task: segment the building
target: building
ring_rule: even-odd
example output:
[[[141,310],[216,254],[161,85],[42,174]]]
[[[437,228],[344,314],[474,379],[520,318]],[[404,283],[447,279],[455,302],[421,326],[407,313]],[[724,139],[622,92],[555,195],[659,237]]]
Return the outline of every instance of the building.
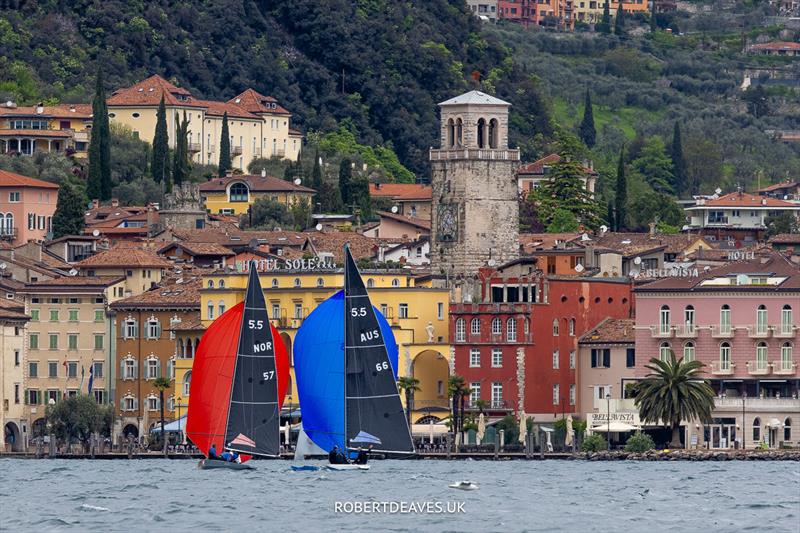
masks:
[[[498,17],[498,0],[467,0],[467,5],[473,14],[475,16],[482,20],[496,22]]]
[[[11,153],[28,156],[41,152],[58,152],[73,156],[85,158],[87,155],[92,116],[92,109],[90,104],[60,104],[52,106],[39,105],[28,107],[18,107],[11,102],[0,105],[0,153]]]
[[[57,205],[58,185],[52,183],[20,175],[0,169],[0,239],[15,244],[24,244],[30,240],[43,241],[51,231],[51,221]]]
[[[24,304],[15,300],[1,299],[0,304],[0,398],[2,405],[0,412],[0,425],[3,429],[3,452],[21,452],[26,451],[29,426],[25,411],[25,373],[26,325],[30,317],[24,313]]]
[[[441,115],[440,149],[430,149],[433,195],[431,229],[431,264],[433,275],[445,277],[471,276],[481,267],[503,264],[518,257],[518,194],[514,173],[519,160],[519,150],[508,149],[508,112],[511,104],[478,91],[471,91],[439,104]]]
[[[789,57],[800,57],[800,43],[796,42],[778,41],[774,42],[754,44],[747,47],[748,53],[758,55],[765,55]]]
[[[370,197],[375,201],[385,201],[398,209],[395,214],[411,218],[419,218],[430,222],[431,215],[432,189],[430,185],[425,184],[369,183]]]
[[[172,264],[155,253],[141,247],[127,245],[118,246],[102,251],[79,262],[73,266],[81,272],[80,280],[100,276],[124,277],[124,284],[116,289],[120,293],[114,295],[119,298],[137,295],[156,287],[161,281],[166,269],[170,268]]]
[[[50,240],[42,244],[42,252],[50,254],[67,263],[73,263],[78,262],[92,255],[98,251],[98,242],[101,238],[90,235],[68,235],[59,238]]]
[[[643,378],[648,371],[643,366],[653,357],[668,358],[670,354],[704,363],[704,373],[718,395],[714,412],[714,422],[708,425],[687,421],[686,442],[713,448],[728,448],[744,437],[746,446],[752,449],[760,440],[776,448],[781,441],[797,441],[800,436],[796,429],[800,415],[800,377],[795,353],[798,342],[797,312],[800,307],[800,268],[779,253],[773,252],[766,256],[739,261],[689,277],[677,277],[661,279],[635,289],[637,303],[636,322],[636,378]]]
[[[603,0],[573,0],[576,21],[595,24],[601,21],[603,16],[605,4]],[[649,2],[645,0],[637,0],[629,2],[622,2],[622,9],[626,14],[647,13],[649,10]],[[620,3],[612,0],[609,5],[609,9],[610,15],[613,20],[619,7]]]
[[[498,12],[498,18],[515,22],[527,27],[531,24],[535,23],[536,11],[536,2],[532,0],[497,0]]]
[[[158,254],[167,258],[176,263],[191,263],[197,266],[202,267],[226,266],[226,260],[236,255],[232,250],[216,243],[202,243],[182,242],[172,242],[165,245],[158,250]]]
[[[160,396],[152,381],[164,376],[172,380],[172,386],[164,392],[164,398],[169,400],[165,406],[165,417],[171,421],[176,418],[176,393],[181,391],[180,385],[176,388],[176,362],[179,354],[185,360],[185,352],[179,351],[176,342],[176,331],[185,322],[195,322],[199,320],[200,300],[199,292],[201,280],[197,277],[190,279],[179,279],[140,294],[116,301],[110,306],[115,318],[116,354],[115,368],[120,369],[117,375],[115,404],[119,418],[114,431],[116,435],[131,436],[135,438],[146,436],[160,418]],[[197,340],[195,344],[189,343],[189,350],[193,353]]]
[[[800,233],[796,233],[792,234],[781,234],[775,235],[769,239],[769,244],[773,249],[785,251],[795,256],[800,257]]]
[[[780,183],[774,184],[757,190],[758,195],[789,201],[792,201],[800,203],[800,181],[788,181]]]
[[[276,157],[297,160],[301,146],[302,135],[290,128],[291,114],[272,97],[261,95],[250,88],[227,102],[203,100],[195,97],[187,90],[176,86],[158,75],[154,75],[130,87],[117,90],[107,100],[109,115],[112,122],[127,126],[142,139],[151,143],[155,133],[156,115],[162,96],[165,102],[168,136],[171,148],[175,147],[176,131],[176,122],[183,119],[184,112],[188,121],[188,145],[192,161],[202,164],[216,165],[219,161],[219,149],[223,118],[227,114],[230,139],[230,151],[233,167],[245,171],[254,159]]]
[[[121,296],[125,280],[123,276],[98,276],[88,277],[66,276],[27,284],[17,292],[25,299],[25,312],[30,318],[28,325],[24,364],[24,391],[25,417],[31,427],[31,437],[43,436],[46,407],[50,401],[58,402],[62,397],[88,393],[89,377],[93,376],[92,394],[99,403],[105,404],[113,400],[112,390],[114,371],[112,355],[115,351],[112,321],[107,317],[107,305]]]
[[[520,194],[527,194],[544,183],[550,180],[549,175],[555,165],[562,160],[558,154],[551,154],[534,162],[521,165],[517,170],[517,181]],[[586,190],[594,197],[595,187],[598,176],[598,173],[593,169],[591,161],[584,164],[584,174],[582,181]]]
[[[430,234],[430,221],[422,218],[409,217],[385,211],[378,211],[379,223],[372,225],[362,233],[368,237],[396,239],[415,240]]]
[[[767,216],[788,213],[800,218],[800,204],[765,196],[757,196],[739,191],[716,198],[698,199],[696,205],[684,209],[691,220],[684,230],[699,232],[711,241],[727,241],[738,244],[762,240],[766,229]]]
[[[228,215],[240,215],[248,213],[249,207],[259,199],[268,199],[282,204],[289,208],[299,202],[306,201],[311,207],[315,193],[313,189],[261,173],[263,175],[232,175],[221,178],[214,178],[200,185],[200,193],[206,209],[209,213]]]

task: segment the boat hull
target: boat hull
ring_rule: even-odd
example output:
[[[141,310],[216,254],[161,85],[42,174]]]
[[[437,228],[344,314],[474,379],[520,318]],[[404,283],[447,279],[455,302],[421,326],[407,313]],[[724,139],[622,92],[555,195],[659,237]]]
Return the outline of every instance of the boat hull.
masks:
[[[201,469],[218,469],[241,470],[253,470],[256,468],[246,463],[240,463],[217,460],[202,459],[199,463],[198,467]]]
[[[327,469],[337,471],[362,470],[370,470],[370,465],[346,464],[330,464],[325,466]]]

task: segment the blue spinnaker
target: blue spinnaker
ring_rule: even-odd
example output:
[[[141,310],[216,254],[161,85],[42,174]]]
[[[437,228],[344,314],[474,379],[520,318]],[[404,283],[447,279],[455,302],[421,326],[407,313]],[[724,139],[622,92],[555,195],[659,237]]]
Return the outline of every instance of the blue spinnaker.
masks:
[[[328,453],[335,446],[345,450],[344,405],[344,293],[339,291],[319,305],[304,321],[296,335],[293,352],[295,373],[302,414],[303,429],[312,441]],[[375,308],[382,335],[385,340],[390,363],[396,380],[398,365],[398,348],[390,326],[379,310]]]

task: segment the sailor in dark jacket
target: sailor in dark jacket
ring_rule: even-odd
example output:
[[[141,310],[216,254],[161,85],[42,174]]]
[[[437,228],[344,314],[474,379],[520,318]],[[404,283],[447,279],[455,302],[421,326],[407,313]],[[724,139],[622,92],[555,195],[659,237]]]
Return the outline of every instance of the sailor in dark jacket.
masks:
[[[211,447],[209,449],[208,454],[208,458],[211,459],[218,459],[217,454],[216,446],[212,443]]]

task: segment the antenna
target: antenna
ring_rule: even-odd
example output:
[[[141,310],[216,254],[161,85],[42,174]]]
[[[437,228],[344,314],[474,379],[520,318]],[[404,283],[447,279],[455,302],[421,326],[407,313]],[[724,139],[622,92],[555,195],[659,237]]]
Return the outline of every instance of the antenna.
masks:
[[[608,227],[605,225],[601,225],[600,228],[601,234],[606,232],[608,231]]]

